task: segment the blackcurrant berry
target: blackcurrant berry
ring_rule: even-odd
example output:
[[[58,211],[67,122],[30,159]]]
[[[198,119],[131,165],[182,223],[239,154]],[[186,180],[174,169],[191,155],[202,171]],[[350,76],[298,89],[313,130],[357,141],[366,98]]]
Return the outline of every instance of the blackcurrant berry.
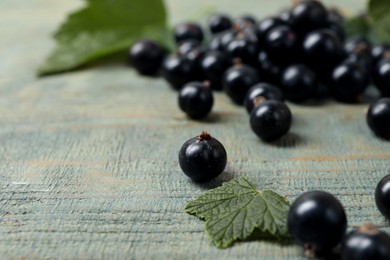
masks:
[[[281,11],[278,17],[287,24],[291,23],[290,22],[291,14],[291,9],[285,9]]]
[[[346,36],[346,34],[342,24],[334,22],[329,22],[329,23],[326,28],[334,33],[338,38],[341,43],[345,42]]]
[[[212,92],[209,85],[207,83],[195,82],[189,82],[183,86],[183,87],[180,91],[178,98],[178,102],[180,109],[184,112],[190,117],[194,119],[200,119],[206,117],[210,112],[212,108],[214,100]]]
[[[370,259],[381,260],[386,260],[390,259],[390,236],[385,233],[378,230],[371,224],[364,224],[356,230],[352,231],[347,235],[342,244],[341,255],[341,259],[346,260],[366,260]]]
[[[371,104],[367,113],[367,122],[369,127],[374,133],[380,137],[387,139],[390,139],[390,98],[381,98],[381,99]]]
[[[379,210],[386,218],[390,220],[390,175],[386,175],[388,176],[383,177],[379,183],[378,184],[375,191],[375,199],[376,205]]]
[[[164,61],[162,65],[162,75],[164,79],[168,82],[173,89],[177,90],[183,87],[183,85],[189,82],[194,80],[194,76],[193,72],[195,67],[194,62],[189,59],[185,56],[175,54],[167,57]]]
[[[212,34],[220,33],[221,32],[232,28],[232,23],[230,18],[226,15],[217,14],[212,16],[211,16],[209,20],[209,28]]]
[[[157,73],[160,68],[162,62],[164,58],[165,53],[162,47],[155,42],[151,40],[144,39],[136,42],[132,46],[129,51],[129,61],[132,66],[141,74],[148,75],[152,75]]]
[[[342,240],[345,234],[347,226],[347,218],[343,207],[339,200],[329,193],[322,191],[311,191],[303,194],[294,201],[289,210],[287,223],[289,232],[296,241],[304,245],[307,250],[309,255],[319,251],[326,251],[330,250],[339,244]]]
[[[374,65],[378,63],[382,58],[388,55],[387,53],[390,53],[390,45],[388,44],[380,44],[372,46],[371,51],[371,53],[372,61]]]
[[[174,29],[174,36],[176,43],[180,43],[184,41],[191,40],[195,40],[199,42],[203,41],[204,36],[202,28],[198,25],[194,23],[186,22],[188,23],[184,23],[177,25]]]
[[[253,17],[249,15],[245,15],[245,16],[240,17],[236,19],[235,18],[234,25],[240,29],[246,28],[247,27],[251,27],[256,25],[256,19]]]
[[[342,45],[338,38],[329,30],[324,29],[311,32],[305,38],[303,44],[303,52],[304,58],[306,62],[319,76],[325,80],[327,80],[331,73],[334,67],[338,64],[343,60],[345,56]]]
[[[246,94],[250,87],[251,87],[260,81],[259,77],[256,70],[249,66],[241,64],[235,64],[234,66],[229,68],[224,74],[222,80],[223,88],[227,94],[231,99],[231,100],[237,104],[242,105],[244,101]]]
[[[292,27],[292,29],[300,35],[304,35],[312,31],[326,27],[328,23],[328,13],[326,9],[319,1],[311,0],[303,0],[293,7],[291,11],[289,22]]]
[[[266,37],[269,31],[278,26],[282,25],[286,25],[286,22],[281,19],[282,18],[276,17],[268,17],[260,21],[256,28],[256,34],[259,41],[259,45],[264,46]]]
[[[226,56],[222,52],[216,51],[211,51],[204,56],[201,62],[201,66],[202,72],[206,80],[210,81],[211,88],[215,90],[221,90],[222,88],[222,77],[225,72],[230,66],[231,65],[229,61]]]
[[[318,88],[318,83],[316,75],[312,70],[305,65],[301,64],[295,64],[290,66],[285,69],[282,75],[281,82],[281,88],[286,98],[294,102],[302,102],[312,97],[316,92]]]
[[[279,62],[289,62],[295,59],[295,54],[297,54],[298,48],[298,41],[297,36],[288,26],[284,25],[280,25],[270,30],[267,34],[265,40],[265,48],[269,55],[275,60]]]
[[[247,93],[244,101],[244,105],[248,113],[250,114],[255,105],[255,99],[260,97],[264,99],[265,100],[273,100],[284,101],[284,97],[283,94],[278,87],[272,85],[267,83],[258,83],[250,88]]]
[[[362,94],[367,87],[369,82],[368,74],[365,68],[358,63],[344,62],[334,68],[331,78],[330,84],[330,88],[335,98],[341,101],[352,102],[355,100],[358,95]]]
[[[179,152],[179,163],[182,170],[188,177],[197,182],[202,182],[210,180],[216,177],[222,173],[226,166],[227,160],[227,154],[223,145],[216,139],[206,132],[202,132],[202,134],[196,137],[190,139],[183,144]]]
[[[252,110],[250,116],[250,125],[253,132],[264,141],[272,141],[277,139],[281,137],[286,134],[289,130],[291,126],[292,122],[292,115],[290,110],[287,105],[283,102],[276,100],[268,100],[264,101],[260,100],[260,104],[256,105]]]
[[[234,40],[232,40],[229,44],[226,49],[226,53],[231,60],[238,58],[244,63],[246,64],[253,65],[256,63],[256,57],[258,53],[258,49],[257,42],[248,39],[243,36],[239,36]]]
[[[257,68],[262,79],[266,82],[268,82],[272,84],[279,85],[280,83],[280,78],[284,68],[281,64],[279,64],[270,57],[267,52],[261,51],[258,56],[258,61]]]
[[[189,53],[191,51],[200,47],[201,47],[201,43],[199,41],[195,40],[188,40],[180,43],[177,50],[180,55],[185,55]]]
[[[198,81],[203,81],[205,78],[203,74],[203,69],[202,71],[201,63],[203,58],[206,54],[206,49],[202,47],[198,47],[191,50],[185,55],[188,60],[193,63],[193,65],[192,78]]]
[[[360,65],[366,72],[368,77],[370,78],[370,74],[374,74],[370,72],[372,72],[372,67],[371,56],[361,53],[355,52],[357,53],[353,52],[349,54],[343,62],[344,63],[356,63]]]
[[[328,21],[330,22],[342,24],[344,23],[344,18],[340,11],[341,10],[339,10],[335,8],[332,8],[328,10]]]
[[[344,49],[347,54],[356,53],[362,54],[371,55],[371,45],[370,43],[365,37],[361,36],[357,36],[355,37],[354,37],[345,42],[344,47]]]
[[[375,85],[379,90],[383,96],[389,96],[390,98],[390,59],[386,58],[377,63],[372,72],[373,80],[373,81]]]
[[[236,36],[236,32],[232,30],[227,30],[214,36],[210,43],[208,47],[209,47],[210,50],[225,51],[230,42],[234,40]]]

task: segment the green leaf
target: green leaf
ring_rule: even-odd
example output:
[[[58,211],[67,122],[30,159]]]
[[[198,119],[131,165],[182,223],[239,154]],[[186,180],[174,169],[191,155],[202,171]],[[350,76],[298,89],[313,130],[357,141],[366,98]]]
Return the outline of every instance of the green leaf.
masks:
[[[366,36],[368,35],[370,29],[370,25],[369,24],[366,16],[362,15],[360,15],[350,18],[344,22],[343,26],[347,37],[348,38],[359,35]]]
[[[163,42],[171,37],[166,37],[167,32],[166,19],[166,11],[162,0],[137,1],[133,0],[86,0],[86,6],[80,10],[70,15],[54,35],[57,45],[45,62],[38,71],[39,75],[43,75],[57,73],[71,70],[125,50],[135,41],[141,37],[148,37]]]
[[[198,217],[206,220],[205,226],[205,230],[214,244],[220,248],[225,248],[231,245],[234,241],[247,239],[256,231],[267,237],[278,238],[282,238],[287,236],[287,216],[289,205],[287,199],[270,190],[260,191],[257,190],[254,181],[246,177],[242,177],[223,184],[222,186],[208,191],[186,205],[185,211]]]
[[[370,37],[372,41],[379,42],[390,42],[390,0],[369,0],[368,11],[372,27],[372,31]]]

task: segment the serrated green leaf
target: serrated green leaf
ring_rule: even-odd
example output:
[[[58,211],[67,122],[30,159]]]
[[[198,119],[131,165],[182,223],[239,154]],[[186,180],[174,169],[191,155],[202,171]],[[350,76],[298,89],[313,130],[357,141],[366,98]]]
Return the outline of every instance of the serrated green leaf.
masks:
[[[256,190],[256,185],[253,180],[243,177],[223,184],[222,186],[211,190],[200,196],[186,205],[185,209],[187,213],[195,215],[206,220],[205,226],[205,230],[214,244],[220,248],[225,248],[229,246],[236,240],[243,240],[251,236],[254,231],[259,231],[267,236],[278,238],[287,237],[287,224],[286,222],[289,205],[287,199],[270,190],[262,191]]]
[[[86,64],[125,50],[135,41],[141,37],[145,37],[155,39],[161,42],[172,37],[166,37],[167,30],[166,21],[166,11],[162,0],[135,1],[127,0],[86,0],[86,6],[80,10],[70,15],[54,35],[57,46],[51,53],[45,62],[39,69],[39,75],[43,75],[57,73],[71,70]]]
[[[371,40],[375,42],[390,42],[390,0],[370,0],[368,7],[368,12],[371,24],[372,31],[370,35]]]

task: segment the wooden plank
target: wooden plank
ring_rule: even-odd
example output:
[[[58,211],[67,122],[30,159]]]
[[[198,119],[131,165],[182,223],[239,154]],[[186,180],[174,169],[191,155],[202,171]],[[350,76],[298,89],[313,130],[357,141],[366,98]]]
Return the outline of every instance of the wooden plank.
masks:
[[[255,179],[260,188],[269,188],[286,195],[291,201],[306,190],[326,190],[338,196],[346,208],[350,227],[369,221],[389,231],[389,224],[375,208],[373,194],[376,183],[389,172],[390,143],[374,138],[364,121],[367,104],[353,106],[331,102],[316,106],[290,105],[295,119],[290,135],[273,144],[264,144],[250,131],[247,114],[243,109],[232,104],[223,93],[217,93],[213,115],[206,121],[190,121],[177,108],[177,93],[171,90],[163,80],[140,77],[120,64],[101,66],[88,70],[41,79],[35,78],[34,72],[52,45],[48,36],[66,12],[78,6],[79,1],[53,2],[48,0],[17,1],[5,0],[0,3],[1,14],[0,27],[0,56],[0,253],[2,257],[12,259],[68,258],[89,259],[162,258],[172,259],[189,258],[221,259],[250,258],[299,258],[303,254],[299,247],[258,241],[238,244],[226,250],[219,250],[212,246],[203,231],[203,222],[183,211],[186,202],[208,189],[236,176],[249,176]],[[190,181],[182,174],[177,161],[177,154],[182,143],[206,129],[223,143],[228,153],[228,168],[222,176],[206,185],[198,185]],[[229,13],[240,13],[257,8],[259,16],[274,12],[290,1],[275,1],[265,4],[259,1],[248,1],[248,7],[237,1],[200,1],[203,6],[215,6]],[[172,23],[197,14],[186,1],[170,0],[168,4],[173,14]],[[353,3],[353,10],[359,9],[364,1],[346,0],[339,3],[346,7]]]

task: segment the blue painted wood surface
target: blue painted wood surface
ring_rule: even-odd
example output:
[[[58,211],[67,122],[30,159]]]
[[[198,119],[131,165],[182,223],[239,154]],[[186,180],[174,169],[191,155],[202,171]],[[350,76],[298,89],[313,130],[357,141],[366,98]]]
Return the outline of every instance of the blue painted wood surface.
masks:
[[[209,188],[235,176],[249,176],[255,179],[260,188],[272,189],[287,196],[291,201],[306,190],[326,190],[336,195],[345,206],[350,228],[369,221],[390,232],[389,224],[376,209],[373,194],[376,183],[390,171],[390,143],[377,139],[368,129],[365,120],[366,104],[348,105],[331,102],[314,106],[304,106],[289,104],[294,115],[294,122],[290,135],[273,144],[262,144],[250,130],[247,115],[243,109],[232,104],[222,92],[217,94],[213,113],[208,120],[202,122],[188,120],[178,109],[176,92],[171,91],[165,81],[141,77],[121,64],[110,64],[72,73],[39,79],[35,75],[36,69],[53,46],[49,35],[65,17],[66,13],[80,6],[81,1],[21,0],[1,0],[0,6],[0,256],[7,259],[50,259],[54,258],[77,259],[98,259],[157,258],[170,259],[193,258],[213,259],[258,258],[301,258],[302,250],[297,246],[258,241],[237,244],[227,250],[220,250],[211,245],[203,230],[204,222],[183,212],[186,202]],[[228,154],[228,168],[222,176],[207,185],[200,186],[191,182],[181,173],[177,160],[177,154],[183,142],[203,131],[207,130],[224,144]],[[189,1],[169,0],[168,4],[173,24],[213,8],[232,14],[252,13],[259,17],[276,12],[290,1],[211,1],[197,1],[195,9]],[[337,3],[350,13],[363,7],[363,1],[328,1]]]

